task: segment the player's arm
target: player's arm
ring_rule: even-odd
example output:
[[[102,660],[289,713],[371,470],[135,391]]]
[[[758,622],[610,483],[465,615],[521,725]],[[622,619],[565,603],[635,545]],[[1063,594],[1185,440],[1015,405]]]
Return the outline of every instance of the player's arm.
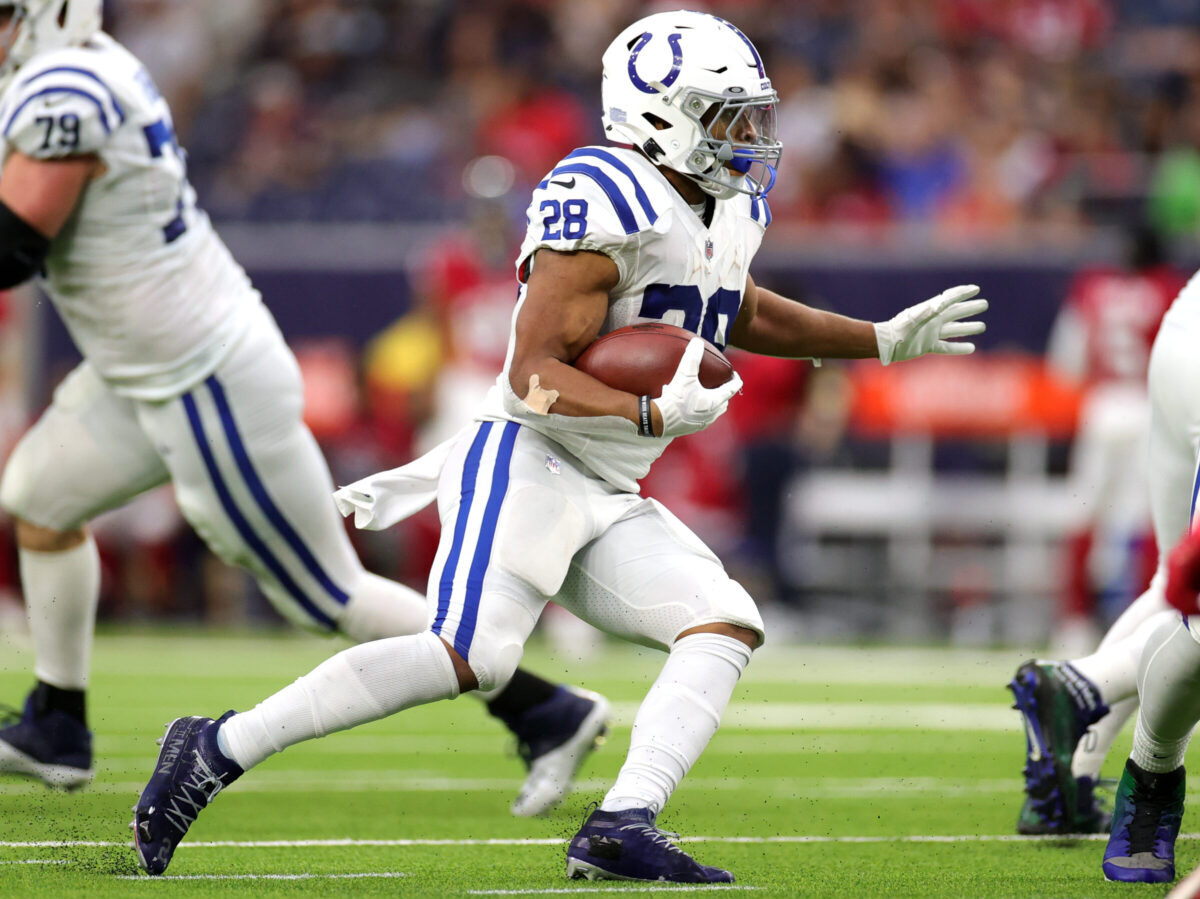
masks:
[[[543,248],[537,252],[517,319],[514,353],[508,374],[513,392],[538,412],[550,411],[546,401],[557,391],[557,397],[550,401],[554,413],[571,416],[619,416],[638,423],[638,397],[607,386],[572,366],[573,361],[595,340],[607,314],[609,293],[620,279],[617,266],[609,257],[592,251],[560,252]],[[537,385],[531,389],[531,380],[537,378]]]
[[[742,349],[764,355],[782,357],[874,358],[878,356],[877,341],[872,323],[813,308],[756,285],[751,277],[747,277],[742,306],[731,333],[729,343]]]
[[[903,310],[889,321],[875,323],[858,320],[806,306],[755,285],[751,277],[747,277],[742,306],[731,333],[730,344],[752,352],[782,357],[879,358],[885,365],[930,353],[961,355],[974,352],[975,344],[955,339],[981,333],[986,329],[983,321],[960,321],[966,317],[981,313],[989,307],[986,300],[974,299],[979,289],[973,285],[950,288],[937,296]]]
[[[83,190],[100,164],[95,156],[73,156],[56,159],[36,160],[17,151],[8,158],[0,175],[0,288],[15,287],[40,271],[53,238],[57,236],[73,211]]]

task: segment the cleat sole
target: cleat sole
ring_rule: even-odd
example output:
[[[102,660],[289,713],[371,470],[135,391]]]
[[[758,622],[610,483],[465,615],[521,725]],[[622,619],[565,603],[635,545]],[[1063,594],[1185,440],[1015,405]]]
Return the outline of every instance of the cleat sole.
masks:
[[[41,780],[48,788],[70,792],[81,789],[89,784],[94,777],[94,769],[83,769],[73,766],[42,763],[8,743],[0,739],[0,773],[16,774]]]

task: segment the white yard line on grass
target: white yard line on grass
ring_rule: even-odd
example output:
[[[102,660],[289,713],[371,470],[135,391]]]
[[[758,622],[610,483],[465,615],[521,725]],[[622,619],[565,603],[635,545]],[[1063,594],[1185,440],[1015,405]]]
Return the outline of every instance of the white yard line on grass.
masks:
[[[225,840],[182,842],[178,849],[225,848],[259,849],[264,848],[421,847],[508,847],[560,846],[569,841],[563,838],[412,839],[339,839],[229,841]],[[733,836],[686,836],[680,843],[779,844],[884,843],[1027,842],[1074,840],[1103,840],[1109,838],[1107,834],[1059,836],[1030,836],[1011,834],[991,835],[970,834],[966,835],[899,835],[830,836],[824,835]],[[0,848],[100,848],[132,846],[131,842],[109,841],[0,841]],[[1200,833],[1181,833],[1178,838],[1184,840],[1200,840]]]
[[[57,865],[71,863],[67,859],[22,859],[20,860],[0,860],[0,865]]]

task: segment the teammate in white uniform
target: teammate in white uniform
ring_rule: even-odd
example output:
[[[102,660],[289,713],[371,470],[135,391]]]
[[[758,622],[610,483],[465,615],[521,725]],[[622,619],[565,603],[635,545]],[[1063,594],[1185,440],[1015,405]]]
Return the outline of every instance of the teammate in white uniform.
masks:
[[[180,718],[169,727],[154,775],[137,803],[134,825],[140,864],[152,874],[165,870],[174,847],[201,808],[243,771],[290,744],[508,678],[545,603],[552,599],[607,632],[669,652],[665,666],[636,716],[629,755],[613,788],[570,844],[567,872],[576,877],[728,883],[731,873],[697,863],[656,829],[655,818],[711,737],[744,667],[763,638],[762,621],[752,599],[704,544],[659,503],[638,496],[638,482],[672,438],[702,430],[722,414],[741,381],[706,390],[696,377],[704,342],[692,340],[671,382],[654,401],[610,388],[570,365],[598,335],[639,320],[673,323],[715,342],[780,356],[908,359],[928,352],[969,353],[975,346],[950,339],[982,332],[984,323],[958,321],[987,308],[974,287],[954,288],[877,326],[809,308],[756,286],[748,269],[771,217],[766,197],[780,152],[774,129],[775,96],[754,45],[729,22],[701,12],[669,12],[642,19],[617,37],[603,57],[604,124],[616,147],[583,147],[561,161],[534,192],[517,267],[521,286],[506,363],[476,422],[416,464],[347,487],[338,496],[360,526],[383,527],[436,497],[443,531],[427,594],[434,618],[428,633],[349,648],[243,715]]]
[[[16,519],[20,564],[34,644],[37,682],[20,721],[0,731],[0,770],[30,775],[69,789],[92,779],[92,751],[83,708],[99,581],[97,549],[85,525],[91,518],[169,480],[187,519],[220,558],[249,570],[278,610],[296,624],[362,641],[423,631],[429,622],[421,594],[365,571],[354,553],[333,503],[330,471],[302,419],[302,384],[297,364],[259,295],[196,204],[166,104],[141,63],[100,29],[100,0],[32,0],[0,6],[0,162],[0,287],[10,287],[38,274],[85,359],[58,388],[51,406],[15,449],[3,475],[0,502]],[[522,671],[506,690],[507,679],[490,680],[490,709],[518,735],[532,774],[514,810],[522,815],[543,811],[563,796],[576,766],[604,725],[607,703],[594,695],[556,687]]]
[[[1111,627],[1095,654],[1069,662],[1029,662],[1022,666],[1011,686],[1027,727],[1026,810],[1021,819],[1044,833],[1111,831],[1102,869],[1108,879],[1135,882],[1165,882],[1174,878],[1173,849],[1182,814],[1184,787],[1183,756],[1200,712],[1200,617],[1184,618],[1167,603],[1169,552],[1194,526],[1200,478],[1200,393],[1194,387],[1200,383],[1200,276],[1193,275],[1164,316],[1153,346],[1148,373],[1151,414],[1149,441],[1150,499],[1160,562],[1148,588]],[[1092,787],[1109,748],[1140,701],[1141,707],[1135,728],[1133,750],[1120,780],[1111,825],[1092,798]]]

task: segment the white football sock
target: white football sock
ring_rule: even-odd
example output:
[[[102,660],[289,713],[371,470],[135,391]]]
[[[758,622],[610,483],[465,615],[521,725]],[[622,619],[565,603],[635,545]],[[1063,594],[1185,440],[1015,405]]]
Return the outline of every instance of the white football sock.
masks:
[[[673,646],[662,671],[641,705],[634,722],[629,753],[615,783],[599,807],[605,811],[649,807],[654,815],[660,812],[673,792],[715,733],[734,688],[753,652],[741,641],[720,634],[698,633],[679,639]]]
[[[424,595],[404,585],[364,570],[358,584],[352,593],[338,622],[339,632],[356,643],[364,643],[393,637],[422,633],[430,624],[429,606]],[[476,690],[466,694],[486,704],[505,690],[509,684],[504,683],[488,691]]]
[[[258,704],[253,710],[232,716],[218,730],[218,745],[225,754],[246,770],[290,745],[382,718],[410,707],[459,695],[458,679],[446,647],[436,635],[429,631],[415,635],[389,638],[351,647],[323,662],[317,668]]]
[[[1076,778],[1087,777],[1097,782],[1106,758],[1113,744],[1131,715],[1136,712],[1138,705],[1136,696],[1114,703],[1109,703],[1110,712],[1090,727],[1078,743],[1072,759],[1071,771]]]
[[[93,538],[89,533],[83,543],[64,551],[42,552],[18,548],[19,567],[35,654],[35,676],[43,682],[62,689],[82,690],[87,688],[96,611],[100,587],[100,567],[98,551]]]
[[[1128,719],[1137,710],[1137,677],[1138,667],[1147,639],[1165,616],[1170,617],[1170,608],[1164,598],[1160,578],[1156,575],[1148,589],[1128,607],[1108,631],[1096,652],[1071,664],[1097,687],[1111,712],[1091,727],[1080,743],[1072,759],[1072,772],[1077,777],[1085,776],[1098,779],[1105,758]]]
[[[1176,614],[1156,627],[1147,642],[1139,673],[1139,695],[1141,706],[1135,729],[1131,759],[1144,770],[1159,773],[1171,772],[1182,765],[1192,730],[1200,717],[1200,648],[1180,616]]]
[[[427,602],[424,595],[404,585],[365,571],[354,588],[338,622],[339,631],[358,644],[386,638],[420,633],[428,627],[430,619]]]

